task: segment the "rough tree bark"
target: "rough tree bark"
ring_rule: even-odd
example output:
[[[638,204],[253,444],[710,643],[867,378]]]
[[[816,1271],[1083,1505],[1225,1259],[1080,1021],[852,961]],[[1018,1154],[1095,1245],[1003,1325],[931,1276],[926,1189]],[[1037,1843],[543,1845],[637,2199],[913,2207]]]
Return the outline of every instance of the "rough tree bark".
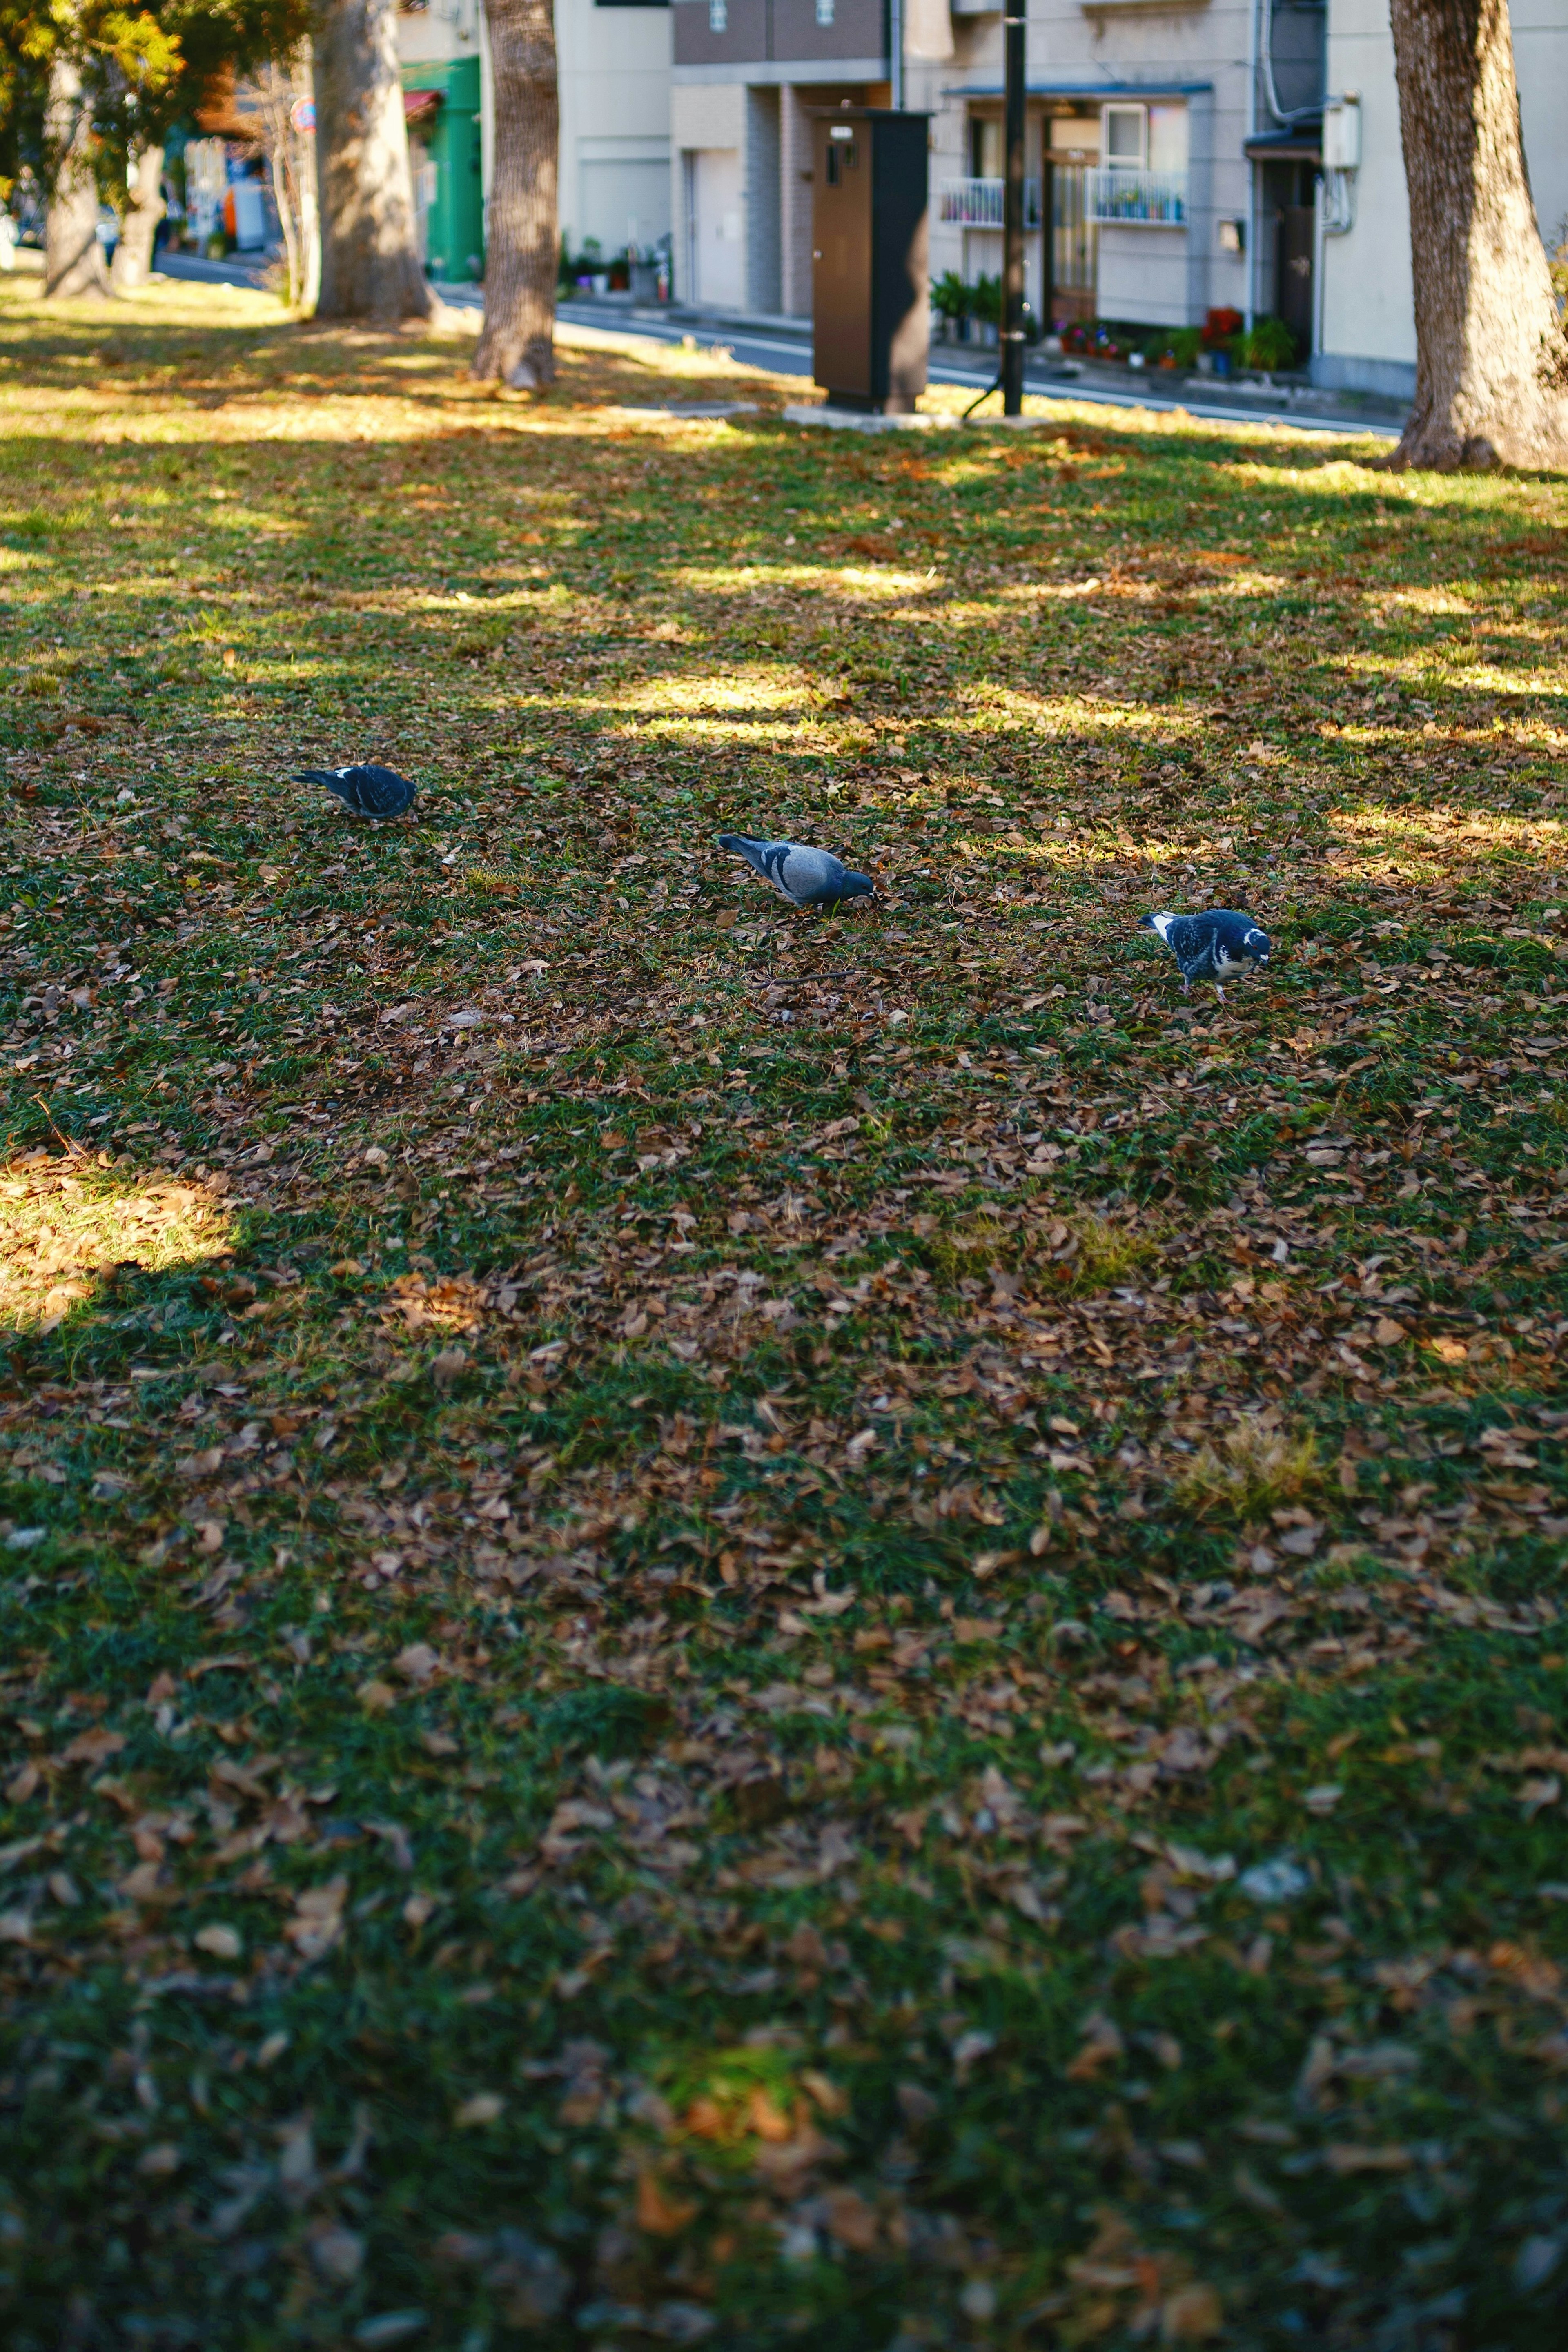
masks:
[[[491,55],[495,130],[494,163],[487,239],[484,320],[473,366],[474,377],[528,389],[554,381],[553,332],[558,251],[558,161],[559,99],[552,0],[485,0]]]
[[[1411,226],[1417,357],[1417,397],[1394,463],[1441,468],[1502,463],[1527,467],[1568,465],[1568,358],[1530,191],[1523,151],[1507,0],[1392,0],[1392,18]]]
[[[124,295],[146,286],[150,276],[156,228],[165,211],[162,189],[163,149],[161,143],[145,147],[140,155],[131,196],[110,271],[110,280],[114,292]]]
[[[311,26],[315,82],[316,142],[321,227],[321,274],[316,315],[325,318],[366,318],[385,321],[431,316],[432,299],[418,257],[403,95],[398,71],[395,0],[312,0]]]
[[[108,291],[107,273],[98,234],[99,198],[90,155],[91,120],[77,66],[62,52],[57,52],[51,69],[46,131],[51,170],[46,215],[44,293],[50,298],[100,296]]]

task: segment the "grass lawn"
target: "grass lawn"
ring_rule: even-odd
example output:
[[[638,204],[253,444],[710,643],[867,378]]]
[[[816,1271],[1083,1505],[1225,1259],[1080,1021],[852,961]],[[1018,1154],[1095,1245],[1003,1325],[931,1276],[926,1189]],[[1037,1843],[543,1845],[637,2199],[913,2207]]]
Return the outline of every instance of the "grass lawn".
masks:
[[[1568,492],[1561,482],[1388,476],[1369,445],[1058,405],[1038,431],[816,436],[777,421],[788,388],[710,353],[572,347],[542,403],[478,394],[460,342],[295,330],[260,296],[163,286],[134,304],[46,310],[17,278],[0,289],[0,572],[7,648],[1,950],[7,1092],[0,1266],[0,2333],[9,2352],[685,2345],[829,2352],[1190,2343],[1400,2352],[1547,2352],[1568,2306],[1567,1117],[1568,845],[1563,836]],[[798,919],[711,845],[722,825],[819,840],[879,876],[874,906]],[[1141,911],[1250,906],[1277,942],[1267,974],[1187,1000]],[[289,771],[357,755],[388,758],[422,787],[411,821],[366,828]],[[677,420],[648,404],[731,396],[750,413]]]

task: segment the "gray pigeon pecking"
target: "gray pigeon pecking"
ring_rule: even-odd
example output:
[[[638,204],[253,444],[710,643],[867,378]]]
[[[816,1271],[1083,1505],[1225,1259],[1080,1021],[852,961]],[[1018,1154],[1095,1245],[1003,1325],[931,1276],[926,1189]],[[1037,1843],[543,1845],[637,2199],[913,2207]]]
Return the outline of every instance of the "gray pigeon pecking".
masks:
[[[1223,981],[1237,976],[1252,965],[1268,965],[1271,944],[1266,933],[1244,912],[1214,909],[1188,917],[1162,911],[1142,917],[1139,927],[1152,929],[1173,954],[1187,993],[1194,979],[1212,978],[1221,1003],[1224,999]]]
[[[718,835],[719,845],[742,858],[784,898],[795,907],[830,909],[845,900],[874,895],[875,884],[869,876],[849,869],[832,853],[788,841],[775,842],[728,833]]]
[[[412,782],[386,766],[369,762],[331,769],[312,769],[294,773],[292,781],[310,781],[325,787],[358,814],[379,818],[400,816],[413,804],[417,790]]]

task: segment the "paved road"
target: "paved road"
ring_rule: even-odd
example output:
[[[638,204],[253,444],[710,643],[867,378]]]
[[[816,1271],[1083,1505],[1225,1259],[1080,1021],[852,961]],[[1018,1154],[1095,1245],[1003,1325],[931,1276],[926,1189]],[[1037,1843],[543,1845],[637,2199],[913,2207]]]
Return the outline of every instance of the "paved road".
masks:
[[[1222,422],[1258,422],[1333,436],[1350,434],[1397,440],[1401,425],[1387,419],[1367,420],[1350,413],[1316,413],[1262,400],[1225,402],[1163,391],[1155,381],[1128,390],[1049,373],[1049,362],[1036,360],[1026,363],[1026,388],[1030,392],[1101,405],[1187,415]],[[776,329],[719,324],[688,316],[668,320],[614,310],[596,301],[564,301],[558,308],[561,320],[657,342],[676,343],[694,334],[701,344],[723,346],[740,362],[812,382],[810,336]],[[933,349],[930,372],[931,383],[979,390],[994,380],[994,364],[963,360],[939,348]],[[447,292],[448,301],[479,300],[479,297]]]
[[[1049,363],[1036,358],[1026,364],[1026,390],[1099,405],[1193,415],[1212,421],[1278,424],[1313,434],[1369,436],[1391,441],[1398,439],[1400,425],[1386,418],[1364,418],[1352,412],[1306,412],[1286,403],[1211,399],[1163,390],[1155,379],[1129,389],[1049,373]],[[591,300],[561,302],[557,314],[563,322],[658,343],[679,343],[689,334],[707,346],[721,345],[742,362],[812,383],[810,337],[782,329],[701,320],[689,313],[662,318]],[[260,266],[164,254],[158,267],[169,278],[260,287],[264,278]],[[979,391],[994,380],[994,363],[963,359],[940,348],[931,353],[931,382]],[[483,294],[475,287],[441,288],[442,299],[454,308],[481,309]]]

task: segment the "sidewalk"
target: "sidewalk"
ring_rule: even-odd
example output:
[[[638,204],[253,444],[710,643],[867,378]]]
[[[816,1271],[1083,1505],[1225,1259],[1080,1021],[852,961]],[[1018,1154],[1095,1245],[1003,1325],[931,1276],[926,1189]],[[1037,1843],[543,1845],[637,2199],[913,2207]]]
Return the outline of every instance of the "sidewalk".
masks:
[[[1058,358],[1035,351],[1026,358],[1026,390],[1109,405],[1185,413],[1213,421],[1263,422],[1397,439],[1407,413],[1404,405],[1380,397],[1321,389],[1297,374],[1248,384],[1154,370],[1141,372],[1077,358]],[[786,373],[811,374],[812,328],[809,320],[673,303],[657,308],[635,305],[629,294],[567,297],[558,304],[558,316],[577,324],[671,341],[687,334],[733,341],[734,355]],[[933,341],[930,360],[930,381],[980,391],[995,380],[994,352]],[[449,301],[459,299],[455,289],[442,289]]]
[[[1027,392],[1100,404],[1171,414],[1180,411],[1208,421],[1278,424],[1307,430],[1397,439],[1407,414],[1404,404],[1373,395],[1327,391],[1297,375],[1248,384],[1154,370],[1140,373],[1088,360],[1055,358],[1033,352],[1026,359],[1025,380]],[[635,304],[629,293],[566,296],[558,301],[557,316],[564,323],[668,342],[689,336],[728,341],[742,362],[811,381],[812,322],[799,318],[678,303],[658,306]],[[995,380],[995,354],[989,351],[938,342],[931,349],[931,382],[980,392]],[[166,277],[260,287],[265,282],[263,263],[207,260],[184,254],[160,256],[159,268]],[[436,283],[432,290],[452,310],[482,310],[483,287],[471,283]]]

